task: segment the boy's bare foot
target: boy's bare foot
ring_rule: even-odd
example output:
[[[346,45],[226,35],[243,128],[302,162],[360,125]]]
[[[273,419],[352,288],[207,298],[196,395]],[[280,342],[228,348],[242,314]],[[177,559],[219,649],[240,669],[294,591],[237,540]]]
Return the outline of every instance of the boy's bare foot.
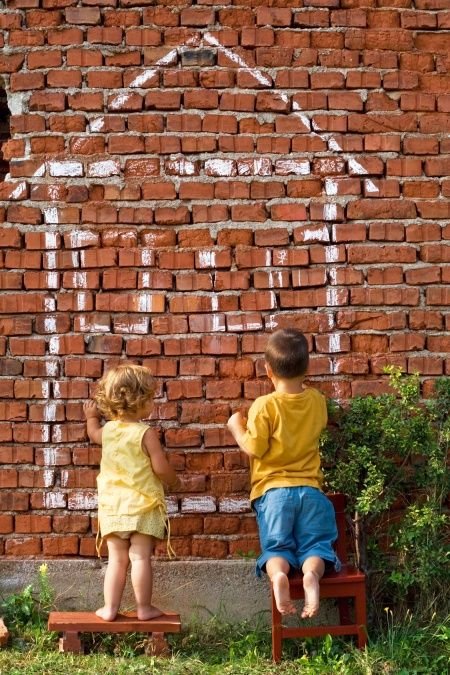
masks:
[[[296,609],[291,599],[290,594],[289,583],[287,575],[283,572],[278,572],[273,575],[271,580],[272,582],[274,595],[277,608],[281,614],[292,614],[296,613]]]
[[[137,616],[139,620],[149,620],[155,618],[164,614],[164,612],[158,608],[154,606],[150,605],[151,606],[143,606],[137,608]]]
[[[303,577],[303,583],[305,599],[303,609],[301,615],[302,618],[310,618],[318,614],[320,598],[319,581],[319,577],[314,571],[307,571]]]
[[[104,606],[96,610],[95,614],[99,617],[105,621],[114,621],[117,615],[117,611],[115,611],[105,606]]]

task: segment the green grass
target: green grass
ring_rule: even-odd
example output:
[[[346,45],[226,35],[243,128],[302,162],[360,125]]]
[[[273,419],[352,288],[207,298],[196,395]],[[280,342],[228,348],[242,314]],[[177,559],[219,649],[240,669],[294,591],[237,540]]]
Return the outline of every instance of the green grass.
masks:
[[[0,675],[62,674],[67,675],[131,675],[135,674],[200,675],[293,675],[297,673],[310,675],[448,675],[450,655],[450,620],[436,620],[421,626],[410,614],[402,622],[395,622],[391,613],[387,611],[385,625],[380,633],[372,637],[366,650],[361,651],[353,647],[350,641],[333,639],[285,641],[282,664],[275,666],[271,660],[271,644],[269,628],[259,621],[231,623],[215,616],[206,622],[194,621],[182,634],[169,636],[173,656],[166,659],[145,656],[145,636],[136,634],[121,636],[90,634],[84,636],[88,655],[59,654],[57,635],[47,632],[42,625],[27,624],[10,628],[12,635],[10,646],[0,651]]]

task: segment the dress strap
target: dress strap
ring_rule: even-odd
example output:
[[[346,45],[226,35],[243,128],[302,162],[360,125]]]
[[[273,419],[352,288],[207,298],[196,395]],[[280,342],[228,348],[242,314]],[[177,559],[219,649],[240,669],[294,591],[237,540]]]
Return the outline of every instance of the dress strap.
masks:
[[[103,538],[101,535],[99,522],[98,524],[98,528],[96,538],[96,542],[95,546],[97,554],[98,557],[101,558],[101,549],[103,542]]]
[[[165,504],[160,506],[161,513],[164,518],[165,522],[165,526],[167,533],[167,543],[166,548],[169,559],[176,558],[176,554],[170,542],[170,520],[167,515]]]

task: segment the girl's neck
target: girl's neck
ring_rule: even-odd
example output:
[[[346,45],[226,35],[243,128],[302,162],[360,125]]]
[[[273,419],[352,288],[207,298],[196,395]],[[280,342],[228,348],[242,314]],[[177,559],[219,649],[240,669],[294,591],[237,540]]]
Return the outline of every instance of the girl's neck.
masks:
[[[113,421],[116,421],[124,423],[136,423],[140,422],[140,418],[128,416],[124,416],[124,417],[117,418]]]

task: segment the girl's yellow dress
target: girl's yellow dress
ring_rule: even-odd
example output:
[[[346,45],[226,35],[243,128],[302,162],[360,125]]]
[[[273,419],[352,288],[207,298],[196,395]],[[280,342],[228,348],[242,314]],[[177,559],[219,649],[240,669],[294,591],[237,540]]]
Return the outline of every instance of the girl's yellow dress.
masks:
[[[154,474],[149,456],[144,451],[142,445],[143,436],[149,427],[145,424],[140,422],[133,423],[117,421],[108,421],[102,429],[102,454],[99,474],[97,478],[99,531],[102,538],[114,532],[138,532],[163,539],[165,535],[167,516],[163,486],[158,477]]]

